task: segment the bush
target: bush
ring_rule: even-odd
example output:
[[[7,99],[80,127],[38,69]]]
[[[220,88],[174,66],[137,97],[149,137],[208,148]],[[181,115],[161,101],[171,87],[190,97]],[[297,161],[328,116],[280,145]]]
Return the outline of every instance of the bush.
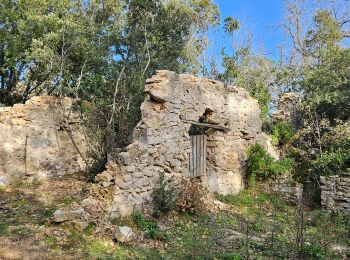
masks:
[[[330,175],[334,174],[335,175],[347,170],[350,166],[350,138],[346,138],[341,140],[336,140],[331,144],[327,148],[329,149],[318,155],[316,159],[312,162],[312,166],[316,172],[322,175]]]
[[[107,155],[102,155],[104,156],[94,158],[94,156],[91,156],[92,161],[91,165],[89,165],[86,172],[86,176],[88,181],[92,182],[94,181],[96,176],[106,170],[107,159]]]
[[[204,199],[205,192],[201,183],[198,179],[194,178],[194,179],[187,180],[189,179],[183,179],[180,184],[181,189],[178,195],[178,197],[176,203],[177,211],[182,212],[184,212],[192,214],[197,214],[201,213],[205,211],[205,206],[203,202],[203,197]]]
[[[155,221],[149,220],[144,217],[141,212],[135,211],[133,213],[133,218],[134,222],[139,229],[145,232],[147,237],[153,239],[164,239],[164,235],[160,229]]]
[[[256,179],[266,179],[274,175],[278,174],[282,174],[286,172],[291,170],[292,166],[292,161],[289,159],[280,160],[276,160],[268,154],[266,150],[262,146],[258,144],[254,144],[249,148],[248,153],[248,161],[247,178],[247,182],[248,186],[253,187],[256,185]]]
[[[175,203],[177,195],[177,192],[175,187],[170,185],[167,186],[165,182],[165,178],[164,173],[161,173],[156,187],[153,190],[151,195],[152,199],[153,207],[153,216],[158,218],[163,215],[174,209],[176,204]]]
[[[281,146],[287,144],[291,142],[294,136],[295,132],[293,127],[290,123],[285,121],[282,121],[275,124],[272,129],[272,138],[273,144]]]
[[[312,244],[308,245],[304,245],[301,249],[301,254],[309,259],[325,259],[327,256],[327,251],[320,245],[315,244]]]

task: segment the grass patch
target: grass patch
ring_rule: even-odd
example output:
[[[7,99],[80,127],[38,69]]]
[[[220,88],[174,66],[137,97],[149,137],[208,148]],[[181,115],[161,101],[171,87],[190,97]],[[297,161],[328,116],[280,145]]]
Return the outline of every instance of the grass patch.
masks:
[[[45,223],[45,222],[48,218],[52,217],[55,210],[56,209],[50,208],[40,208],[40,210],[39,208],[37,212],[38,224],[40,224],[41,225]]]
[[[11,205],[12,208],[16,208],[29,205],[31,204],[30,200],[29,200],[25,198],[21,198],[19,199],[18,199],[12,202]]]
[[[255,199],[253,195],[252,194],[251,190],[242,190],[242,191],[235,195],[230,194],[226,195],[217,195],[218,200],[219,200],[224,203],[234,205],[240,208],[249,207],[253,206],[255,203]]]
[[[54,236],[49,236],[44,239],[44,243],[48,245],[49,246],[56,246],[58,242],[58,238]]]
[[[0,222],[0,237],[3,237],[8,235],[8,226],[10,225],[6,224],[8,223]]]
[[[86,243],[85,248],[85,253],[90,257],[94,259],[128,259],[130,254],[130,253],[125,247],[121,246],[114,246],[102,241],[94,240]]]
[[[75,196],[67,196],[63,198],[62,198],[59,203],[61,203],[65,205],[70,205],[76,202],[79,202],[79,198]]]
[[[229,225],[227,226],[233,227],[237,227],[237,220],[231,216],[225,215],[227,214],[221,214],[223,215],[219,215],[215,218],[215,222],[218,224]]]
[[[164,232],[162,232],[155,221],[147,219],[141,213],[137,211],[134,211],[133,214],[133,219],[135,223],[138,228],[145,232],[147,237],[153,239],[165,239],[165,235]]]
[[[21,239],[25,239],[31,237],[35,232],[32,230],[26,227],[17,227],[15,228],[14,228],[9,231],[9,235],[17,237]]]

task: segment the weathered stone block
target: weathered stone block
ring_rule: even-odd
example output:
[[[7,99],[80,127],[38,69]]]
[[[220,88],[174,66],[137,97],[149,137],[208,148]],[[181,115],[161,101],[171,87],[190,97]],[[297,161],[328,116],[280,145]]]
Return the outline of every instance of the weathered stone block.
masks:
[[[127,226],[120,226],[122,227],[117,227],[115,233],[114,237],[118,242],[122,242],[123,243],[128,242],[134,239],[135,238],[135,234],[131,228]]]
[[[346,215],[350,215],[350,177],[349,173],[344,173],[338,176],[321,176],[320,180],[321,184],[321,204],[323,208],[329,211],[334,212],[339,212]]]
[[[88,148],[83,129],[80,123],[79,115],[72,110],[73,99],[65,98],[61,101],[59,98],[46,96],[36,96],[27,101],[25,104],[18,105],[0,110],[0,175],[9,177],[28,176],[39,178],[44,178],[52,176],[59,176],[69,174],[74,174],[85,169],[88,156],[87,152]],[[73,144],[71,136],[74,140],[75,145]]]

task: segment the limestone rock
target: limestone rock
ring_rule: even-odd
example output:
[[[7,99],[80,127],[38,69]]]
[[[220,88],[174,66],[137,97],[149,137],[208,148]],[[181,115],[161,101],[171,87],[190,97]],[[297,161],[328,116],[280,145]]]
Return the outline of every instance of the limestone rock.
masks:
[[[161,232],[165,232],[167,229],[167,227],[165,225],[161,224],[157,224],[158,227]]]
[[[289,174],[284,174],[282,175],[277,175],[270,179],[265,183],[263,185],[267,191],[272,191],[277,194],[285,201],[290,204],[294,205],[298,205],[302,200],[303,192],[302,184],[298,183],[291,178],[293,177]]]
[[[114,234],[115,239],[119,242],[124,243],[132,241],[135,237],[135,234],[131,228],[127,226],[121,226],[116,228],[115,235]]]
[[[346,215],[350,215],[350,172],[345,172],[339,176],[333,175],[335,176],[321,176],[320,180],[321,184],[321,204],[323,209],[333,212],[337,212]]]
[[[278,110],[276,111],[272,114],[272,118],[277,121],[289,121],[296,129],[300,128],[301,124],[301,114],[299,110],[299,106],[301,101],[301,97],[300,94],[296,93],[284,93],[280,98],[278,102]]]
[[[10,107],[0,108],[0,176],[15,177],[31,176],[38,179],[53,176],[59,176],[69,174],[74,174],[85,169],[85,162],[73,144],[71,137],[73,137],[75,143],[84,157],[87,157],[87,144],[82,126],[80,124],[80,120],[79,115],[72,110],[73,100],[69,98],[62,99],[62,106],[59,98],[46,96],[36,96],[27,101],[25,104],[21,104]],[[71,136],[69,135],[67,129],[71,129]]]
[[[77,208],[79,209],[67,210],[63,210],[59,209],[54,212],[53,215],[53,221],[57,223],[59,223],[67,221],[76,220],[82,218],[82,217],[84,213],[84,209],[82,208]]]
[[[0,176],[0,187],[5,187],[9,185],[10,181],[9,177],[4,176]]]

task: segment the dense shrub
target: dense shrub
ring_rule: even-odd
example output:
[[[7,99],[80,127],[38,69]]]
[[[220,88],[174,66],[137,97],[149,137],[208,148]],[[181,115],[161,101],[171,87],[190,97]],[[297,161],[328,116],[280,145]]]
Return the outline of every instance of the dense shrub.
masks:
[[[307,259],[325,259],[327,256],[327,251],[321,245],[315,244],[306,244],[301,248],[300,253],[301,255]]]
[[[350,166],[350,138],[343,138],[339,140],[335,140],[324,148],[325,150],[317,156],[315,160],[312,161],[313,172],[314,171],[321,175],[335,175],[347,170]]]
[[[248,153],[248,159],[247,180],[247,184],[251,187],[255,186],[256,182],[256,179],[267,179],[267,178],[277,174],[281,174],[291,170],[292,166],[292,162],[290,159],[276,160],[270,155],[268,153],[262,146],[258,144],[254,144],[249,148]]]
[[[153,209],[153,216],[158,218],[159,217],[167,213],[173,209],[175,208],[175,203],[177,195],[177,191],[175,187],[171,185],[167,185],[165,181],[165,178],[164,173],[161,173],[156,187],[153,190],[151,195],[152,199]]]
[[[205,206],[203,200],[205,193],[204,189],[201,183],[198,179],[195,178],[190,180],[184,179],[182,180],[180,184],[181,189],[178,195],[176,203],[176,207],[179,212],[184,212],[192,214],[197,214],[201,213],[205,211]]]
[[[275,145],[280,145],[278,146],[284,145],[290,142],[293,138],[295,133],[292,125],[288,122],[285,121],[281,121],[277,123],[272,127],[272,140]]]

